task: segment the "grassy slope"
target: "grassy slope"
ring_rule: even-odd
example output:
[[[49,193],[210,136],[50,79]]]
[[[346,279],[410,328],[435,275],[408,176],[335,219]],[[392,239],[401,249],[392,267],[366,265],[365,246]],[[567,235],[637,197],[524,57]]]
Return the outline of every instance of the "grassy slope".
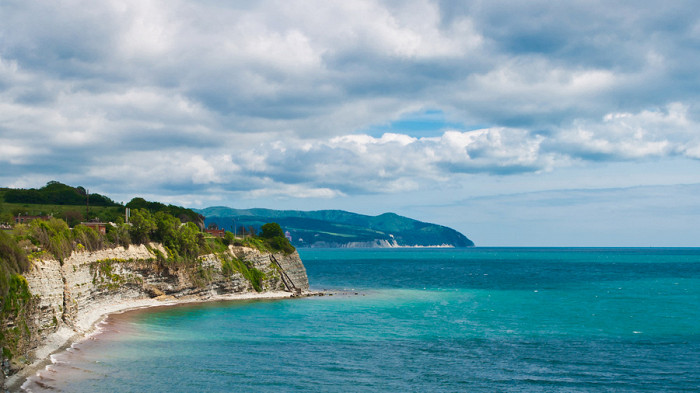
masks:
[[[80,205],[39,204],[23,203],[11,203],[5,202],[5,194],[8,188],[0,188],[0,217],[5,213],[14,216],[18,213],[25,215],[36,216],[51,215],[54,217],[64,219],[67,212],[77,212],[85,216],[86,214],[86,205]],[[124,215],[124,208],[121,206],[90,206],[90,216],[96,216],[106,221],[112,221],[118,216]]]
[[[9,203],[3,202],[0,213],[6,211],[12,213],[20,210],[22,215],[31,215],[35,216],[44,215],[52,215],[57,218],[63,218],[66,212],[77,211],[84,215],[86,214],[86,207],[79,205],[63,205],[41,204],[23,204]],[[115,214],[113,213],[123,214],[124,208],[119,206],[113,207],[91,206],[90,209],[90,213],[99,216],[106,214],[104,213]]]

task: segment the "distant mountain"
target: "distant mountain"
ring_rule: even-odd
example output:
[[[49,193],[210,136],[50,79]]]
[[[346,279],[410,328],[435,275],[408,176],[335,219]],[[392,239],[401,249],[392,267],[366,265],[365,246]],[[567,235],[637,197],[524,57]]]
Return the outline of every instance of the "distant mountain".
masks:
[[[305,211],[258,209],[236,209],[225,207],[208,207],[210,208],[194,210],[205,216],[205,225],[215,224],[224,229],[233,231],[234,223],[240,235],[242,228],[252,227],[259,229],[264,223],[275,222],[291,235],[294,247],[381,247],[404,246],[435,246],[468,247],[474,246],[473,242],[459,232],[447,227],[418,221],[392,213],[387,213],[377,216],[369,216],[338,210]]]

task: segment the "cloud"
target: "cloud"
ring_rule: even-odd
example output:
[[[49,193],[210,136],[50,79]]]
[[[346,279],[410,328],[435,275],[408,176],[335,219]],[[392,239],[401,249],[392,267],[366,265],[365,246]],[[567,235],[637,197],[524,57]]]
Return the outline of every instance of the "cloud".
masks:
[[[570,129],[563,130],[557,139],[552,141],[551,149],[569,153],[574,157],[597,160],[601,159],[614,160],[639,159],[674,156],[683,156],[688,158],[697,159],[696,151],[700,145],[700,124],[690,119],[688,106],[678,103],[673,103],[662,109],[642,111],[638,113],[618,112],[606,114],[600,121],[584,120],[576,121]]]
[[[473,174],[499,176],[552,171],[583,162],[665,159],[669,157],[700,159],[698,128],[698,14],[692,2],[616,4],[582,1],[564,3],[495,1],[462,2],[415,0],[396,2],[263,1],[251,3],[176,0],[69,2],[5,1],[0,6],[3,22],[0,28],[0,180],[5,184],[29,184],[58,177],[164,196],[217,192],[238,196],[336,197],[370,193],[399,193],[445,182],[463,181]],[[413,133],[411,122],[429,122],[432,128]],[[445,124],[435,121],[435,113],[441,113]]]

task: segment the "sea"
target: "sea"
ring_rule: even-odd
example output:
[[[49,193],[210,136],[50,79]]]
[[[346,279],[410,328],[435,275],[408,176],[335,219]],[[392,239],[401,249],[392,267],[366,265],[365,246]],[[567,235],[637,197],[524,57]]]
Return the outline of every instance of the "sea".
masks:
[[[480,248],[462,249],[300,249],[312,288],[327,295],[292,299],[217,302],[139,310],[113,315],[102,325],[100,333],[51,358],[54,363],[24,386],[32,392],[696,392],[700,391],[700,248]]]

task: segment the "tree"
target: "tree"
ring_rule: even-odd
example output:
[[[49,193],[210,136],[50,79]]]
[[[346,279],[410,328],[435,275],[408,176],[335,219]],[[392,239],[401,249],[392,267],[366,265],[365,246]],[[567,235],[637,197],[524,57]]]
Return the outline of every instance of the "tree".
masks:
[[[271,249],[281,251],[287,254],[294,252],[295,248],[290,244],[279,224],[275,223],[268,223],[262,226],[260,237],[264,240],[264,244]]]
[[[157,229],[156,223],[151,213],[143,209],[136,209],[131,212],[130,222],[132,225],[130,231],[129,230],[130,237],[133,242],[142,244],[150,241],[153,234]]]
[[[261,231],[260,237],[268,239],[276,237],[284,237],[284,233],[282,229],[279,224],[275,223],[267,223],[262,226]]]
[[[155,233],[154,240],[164,243],[166,246],[171,247],[177,242],[178,232],[182,224],[180,220],[165,212],[162,211],[155,213],[154,218],[157,228]]]
[[[200,249],[204,246],[204,237],[197,225],[191,222],[189,222],[181,226],[178,234],[179,246],[181,256],[190,259],[196,259],[200,253]]]

